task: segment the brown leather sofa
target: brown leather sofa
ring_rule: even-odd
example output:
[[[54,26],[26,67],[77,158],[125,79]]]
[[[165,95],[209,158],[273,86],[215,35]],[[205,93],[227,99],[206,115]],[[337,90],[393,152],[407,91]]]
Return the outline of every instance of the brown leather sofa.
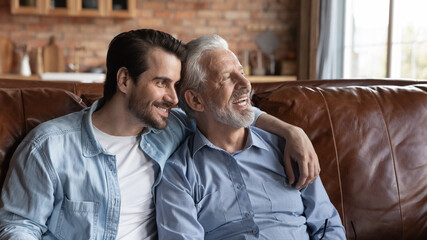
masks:
[[[312,141],[320,160],[322,180],[333,204],[339,211],[349,239],[427,239],[427,81],[359,79],[355,80],[300,81],[280,83],[261,83],[253,84],[253,101],[255,105],[267,112],[304,129]],[[102,95],[102,84],[90,84],[70,82],[55,82],[0,80],[0,186],[3,184],[11,155],[25,134],[39,123],[86,107]]]

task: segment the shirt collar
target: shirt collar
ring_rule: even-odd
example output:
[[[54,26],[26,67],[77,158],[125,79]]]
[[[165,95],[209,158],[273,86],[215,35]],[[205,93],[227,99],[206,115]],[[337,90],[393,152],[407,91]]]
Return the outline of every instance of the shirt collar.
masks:
[[[197,129],[194,136],[192,157],[194,158],[194,155],[201,149],[205,146],[209,147],[210,148],[219,150],[224,151],[223,149],[219,148],[213,144],[200,132],[198,128]],[[251,147],[255,147],[269,151],[265,141],[254,131],[253,130],[254,126],[250,126],[249,129],[248,136],[246,142],[245,147],[242,151]]]
[[[97,141],[94,132],[92,120],[92,116],[93,112],[97,110],[98,108],[99,101],[95,101],[90,108],[83,110],[85,111],[82,122],[81,141],[82,143],[83,155],[87,157],[95,156],[95,155],[99,154],[104,151],[101,145]]]

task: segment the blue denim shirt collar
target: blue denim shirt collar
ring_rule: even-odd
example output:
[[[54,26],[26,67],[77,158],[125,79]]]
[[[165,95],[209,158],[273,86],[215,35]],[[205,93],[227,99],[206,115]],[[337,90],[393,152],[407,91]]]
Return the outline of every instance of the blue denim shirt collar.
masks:
[[[92,115],[94,111],[98,108],[98,101],[95,101],[90,108],[84,110],[86,111],[86,112],[83,117],[82,124],[81,139],[83,155],[86,157],[91,157],[97,155],[101,153],[104,153],[104,149],[102,147],[97,141],[94,132],[92,120]]]

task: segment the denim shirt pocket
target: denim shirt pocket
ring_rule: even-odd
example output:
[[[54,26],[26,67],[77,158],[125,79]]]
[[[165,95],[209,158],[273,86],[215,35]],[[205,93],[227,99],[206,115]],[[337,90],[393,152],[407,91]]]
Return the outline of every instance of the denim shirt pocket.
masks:
[[[56,236],[60,239],[66,240],[70,239],[96,239],[96,228],[99,210],[99,202],[79,201],[73,201],[68,199],[65,195],[63,200],[59,218],[55,233]]]

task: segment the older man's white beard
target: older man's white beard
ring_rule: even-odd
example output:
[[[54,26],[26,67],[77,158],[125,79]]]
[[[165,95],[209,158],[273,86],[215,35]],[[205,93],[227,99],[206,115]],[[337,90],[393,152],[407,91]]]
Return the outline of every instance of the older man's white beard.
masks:
[[[224,124],[237,128],[248,127],[253,123],[255,115],[253,111],[249,101],[249,106],[247,109],[240,111],[233,110],[232,103],[237,98],[250,90],[240,90],[234,94],[226,109],[219,109],[215,104],[209,96],[207,101],[209,110],[213,113],[215,119]]]

